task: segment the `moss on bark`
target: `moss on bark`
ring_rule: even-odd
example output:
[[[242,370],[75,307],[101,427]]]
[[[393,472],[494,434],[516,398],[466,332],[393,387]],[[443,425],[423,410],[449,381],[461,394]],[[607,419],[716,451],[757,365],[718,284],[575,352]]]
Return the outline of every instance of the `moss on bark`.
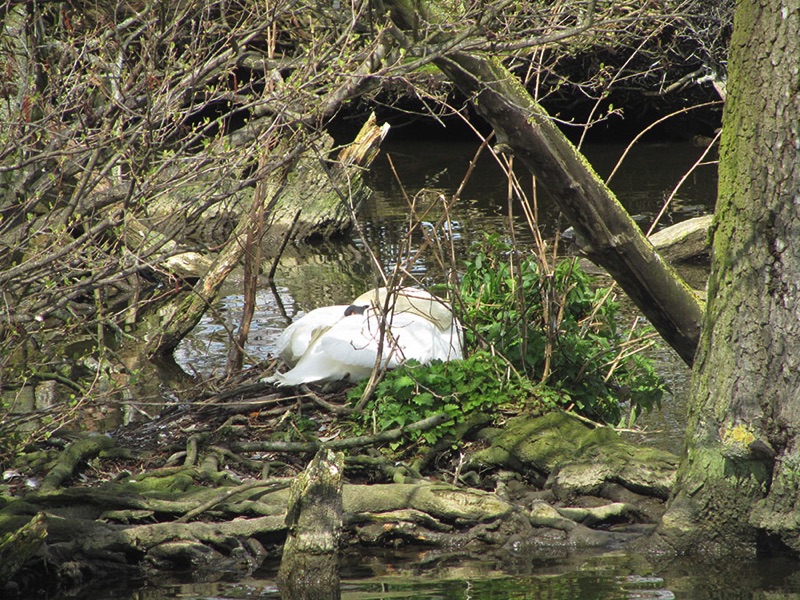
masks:
[[[800,253],[793,249],[800,233],[796,202],[800,179],[797,157],[796,119],[800,111],[798,62],[800,58],[800,8],[789,9],[778,1],[758,2],[747,0],[738,3],[731,49],[729,92],[725,108],[720,160],[720,179],[706,317],[695,366],[687,443],[688,454],[679,471],[678,485],[660,530],[661,539],[683,552],[703,549],[718,553],[751,553],[776,544],[796,550],[798,528],[792,515],[800,488],[800,478],[796,477],[797,437],[800,427],[797,391],[800,387],[800,309]]]

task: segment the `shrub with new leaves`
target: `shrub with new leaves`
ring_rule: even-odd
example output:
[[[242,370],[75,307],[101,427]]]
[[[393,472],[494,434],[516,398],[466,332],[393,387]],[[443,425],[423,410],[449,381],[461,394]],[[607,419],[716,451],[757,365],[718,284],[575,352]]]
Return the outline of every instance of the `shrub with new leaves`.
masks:
[[[660,401],[665,387],[649,361],[640,353],[651,334],[638,328],[621,333],[618,326],[618,304],[607,289],[592,287],[590,278],[580,268],[575,259],[560,260],[551,267],[541,252],[527,255],[491,236],[466,266],[461,285],[462,320],[467,324],[467,345],[472,348],[486,348],[502,354],[520,372],[557,390],[573,409],[589,417],[611,423],[620,422],[623,403],[629,403],[631,419],[643,409],[649,409]]]
[[[572,259],[558,261],[551,267],[542,252],[524,256],[492,235],[465,266],[455,310],[465,327],[468,356],[463,360],[420,365],[412,361],[386,373],[357,417],[357,427],[380,431],[410,425],[436,413],[446,413],[450,419],[431,430],[412,435],[432,444],[456,432],[459,425],[480,414],[495,414],[501,407],[522,406],[537,412],[567,407],[588,417],[614,424],[619,423],[627,405],[629,422],[661,400],[665,386],[642,351],[652,334],[639,327],[620,333],[618,325],[618,304],[608,289],[594,287],[590,278]],[[368,385],[365,380],[348,393],[351,403],[358,403]]]

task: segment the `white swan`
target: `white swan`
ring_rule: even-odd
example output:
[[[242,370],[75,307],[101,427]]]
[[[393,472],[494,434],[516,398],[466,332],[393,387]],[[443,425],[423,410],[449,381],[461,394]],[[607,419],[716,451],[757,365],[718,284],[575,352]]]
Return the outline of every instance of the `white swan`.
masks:
[[[311,311],[286,329],[277,340],[280,357],[292,368],[284,373],[278,373],[264,380],[279,386],[293,386],[310,383],[323,383],[345,379],[355,381],[368,377],[376,363],[380,348],[382,368],[395,368],[407,360],[414,359],[425,365],[435,359],[446,361],[463,358],[462,329],[452,312],[440,299],[418,288],[403,288],[392,294],[384,287],[360,295],[351,306],[339,305],[319,308]],[[389,296],[385,320],[381,317]],[[382,337],[382,322],[385,332]]]

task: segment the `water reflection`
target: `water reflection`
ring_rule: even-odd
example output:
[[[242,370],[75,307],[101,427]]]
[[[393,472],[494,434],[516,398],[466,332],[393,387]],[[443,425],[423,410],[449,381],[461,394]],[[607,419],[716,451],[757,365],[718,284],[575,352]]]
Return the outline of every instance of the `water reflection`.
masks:
[[[482,600],[514,598],[521,600],[648,600],[663,599],[700,600],[740,600],[756,598],[796,598],[800,590],[800,575],[793,560],[783,559],[740,561],[709,561],[654,558],[624,552],[578,553],[561,558],[527,557],[518,564],[497,562],[485,557],[468,558],[461,554],[448,559],[443,551],[373,549],[372,555],[361,555],[345,561],[342,571],[341,598],[345,600],[429,599]],[[176,598],[191,600],[248,598],[277,599],[282,597],[274,579],[278,565],[270,564],[257,571],[251,578],[236,582],[193,583],[152,586],[107,588],[83,595],[94,600],[166,600]]]
[[[383,146],[383,155],[376,160],[369,177],[370,184],[377,192],[376,202],[371,205],[374,211],[366,214],[367,220],[388,218],[395,212],[407,213],[405,202],[397,202],[405,194],[412,197],[422,189],[441,190],[446,196],[455,191],[467,173],[477,147],[474,143],[434,140],[420,142],[403,141],[394,144],[390,141]],[[626,157],[615,173],[610,186],[620,201],[631,214],[655,215],[683,176],[704,151],[689,143],[638,144]],[[507,227],[509,209],[506,178],[497,162],[485,151],[479,158],[463,191],[459,211],[472,209],[472,216]],[[697,169],[686,179],[673,200],[663,226],[712,210],[716,195],[716,166],[708,164]],[[594,144],[584,148],[584,152],[600,178],[607,179],[627,148],[620,144]],[[551,232],[559,224],[558,211],[555,205],[543,196],[538,199],[540,222]],[[530,176],[522,169],[516,172],[521,182],[530,182]],[[528,229],[523,220],[518,217],[515,221],[521,235]],[[511,209],[521,218],[522,211],[512,204]],[[398,183],[395,171],[401,179]],[[528,183],[526,193],[531,191]]]

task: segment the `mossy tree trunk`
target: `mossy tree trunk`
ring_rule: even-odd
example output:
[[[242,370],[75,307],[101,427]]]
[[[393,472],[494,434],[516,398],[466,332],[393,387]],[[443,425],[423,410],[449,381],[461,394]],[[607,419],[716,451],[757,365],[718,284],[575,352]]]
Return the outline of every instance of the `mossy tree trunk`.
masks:
[[[800,492],[800,377],[800,205],[800,169],[798,119],[800,115],[800,7],[778,0],[740,0],[737,5],[730,59],[729,93],[725,109],[720,162],[720,181],[706,319],[695,364],[688,435],[688,454],[679,471],[678,484],[660,530],[661,538],[680,550],[703,549],[719,552],[758,551],[774,544],[800,552],[800,525],[796,505]]]
[[[344,463],[344,454],[321,449],[316,455],[304,472],[296,477],[292,483],[286,522],[289,531],[284,545],[278,577],[279,587],[286,596],[292,598],[336,599],[340,597],[338,551],[342,534],[343,518],[342,494]]]

